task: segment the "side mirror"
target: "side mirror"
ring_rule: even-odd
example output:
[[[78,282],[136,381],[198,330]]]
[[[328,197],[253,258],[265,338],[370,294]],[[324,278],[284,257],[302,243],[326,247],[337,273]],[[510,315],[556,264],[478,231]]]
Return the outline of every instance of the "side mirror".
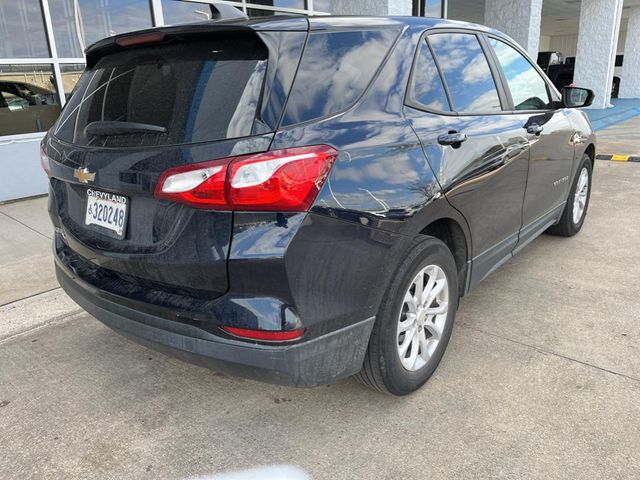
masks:
[[[595,95],[593,91],[589,89],[576,87],[564,87],[562,90],[562,98],[564,106],[568,108],[577,108],[586,107],[592,104]]]

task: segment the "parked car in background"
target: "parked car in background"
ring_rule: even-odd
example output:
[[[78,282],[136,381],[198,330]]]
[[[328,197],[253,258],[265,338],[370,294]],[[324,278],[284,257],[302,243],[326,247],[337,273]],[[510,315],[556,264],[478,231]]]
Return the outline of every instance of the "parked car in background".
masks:
[[[15,81],[5,81],[0,81],[0,94],[10,108],[12,104],[41,105],[49,105],[58,104],[55,96],[55,92],[33,84]]]
[[[44,131],[53,124],[60,114],[60,107],[55,92],[41,86],[16,80],[0,80],[0,135],[13,135],[28,132]]]
[[[265,381],[301,386],[324,384],[354,374],[367,385],[399,396],[423,386],[439,364],[450,338],[459,299],[545,230],[566,237],[580,232],[587,212],[596,141],[585,113],[573,107],[588,106],[594,96],[588,89],[566,88],[561,95],[516,43],[500,32],[482,26],[430,18],[371,18],[322,16],[220,21],[147,30],[105,39],[87,49],[87,68],[59,119],[42,141],[42,164],[50,178],[49,210],[55,229],[54,248],[57,279],[71,298],[106,325],[146,345],[234,374]]]
[[[564,62],[564,63],[549,65],[545,71],[555,86],[559,89],[572,84],[573,82],[575,66],[575,57],[567,57]],[[611,98],[618,98],[620,84],[622,76],[622,68],[624,55],[616,55],[615,64],[614,75],[612,83]]]
[[[548,73],[548,70],[551,65],[558,65],[563,63],[563,57],[561,52],[555,51],[542,51],[538,53],[537,63],[545,73]]]

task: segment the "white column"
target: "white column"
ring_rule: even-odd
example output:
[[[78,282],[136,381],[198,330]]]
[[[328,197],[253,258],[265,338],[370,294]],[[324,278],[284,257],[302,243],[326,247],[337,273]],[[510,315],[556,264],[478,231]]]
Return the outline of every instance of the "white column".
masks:
[[[152,13],[153,25],[157,27],[158,26],[164,26],[164,19],[162,7],[161,0],[151,0]]]
[[[540,29],[542,5],[543,0],[486,0],[485,5],[484,21],[486,25],[501,31],[507,34],[522,46],[529,54],[534,61],[537,59],[540,37]]]
[[[388,1],[372,0],[351,0],[347,1],[341,0],[331,0],[331,13],[335,15],[353,15],[376,16],[383,16],[388,15]]]
[[[630,10],[630,15],[628,20],[628,24],[624,50],[624,57],[619,94],[619,98],[640,98],[640,7],[636,7]]]
[[[592,108],[607,108],[610,104],[610,100],[621,15],[624,0],[582,0],[574,77],[574,83],[578,86],[593,89],[595,96]]]
[[[393,16],[412,16],[412,0],[388,0],[388,15]]]

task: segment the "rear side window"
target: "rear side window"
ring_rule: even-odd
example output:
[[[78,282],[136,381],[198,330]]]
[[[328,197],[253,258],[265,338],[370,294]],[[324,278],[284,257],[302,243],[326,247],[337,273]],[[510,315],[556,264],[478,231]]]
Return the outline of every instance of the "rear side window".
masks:
[[[351,106],[366,89],[398,34],[398,30],[369,30],[311,33],[307,42],[287,105],[282,124],[286,126],[326,116],[337,113]]]
[[[428,40],[432,47],[448,88],[454,110],[458,112],[471,113],[483,113],[501,111],[501,105],[495,83],[486,57],[476,36],[472,34],[442,33],[427,36]]]
[[[413,73],[411,90],[412,100],[431,110],[436,110],[446,112],[450,111],[449,104],[444,86],[428,45],[424,40],[420,46]]]
[[[56,137],[73,144],[110,147],[171,145],[212,141],[247,136],[251,134],[264,80],[268,54],[263,44],[254,37],[236,37],[232,39],[209,40],[205,42],[185,42],[131,49],[105,56],[90,70],[85,72],[53,131]]]

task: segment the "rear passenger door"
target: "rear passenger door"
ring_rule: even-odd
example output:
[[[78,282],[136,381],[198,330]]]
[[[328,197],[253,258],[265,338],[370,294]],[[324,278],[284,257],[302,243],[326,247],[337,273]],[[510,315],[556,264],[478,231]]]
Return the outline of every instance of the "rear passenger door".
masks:
[[[471,283],[477,283],[511,256],[511,252],[518,240],[518,234],[522,224],[522,208],[527,178],[528,158],[528,140],[520,118],[503,111],[505,99],[500,83],[491,70],[487,56],[488,46],[481,35],[467,31],[438,31],[423,36],[418,48],[406,101],[405,114],[419,137],[429,161],[450,203],[466,217],[472,236],[472,253],[473,261]]]
[[[567,115],[567,111],[561,106],[559,97],[529,60],[514,47],[502,39],[488,36],[487,41],[494,53],[512,112],[518,117],[530,143],[530,155],[528,179],[523,208],[523,227],[520,237],[519,247],[524,245],[557,219],[568,195],[574,160],[573,129]]]

